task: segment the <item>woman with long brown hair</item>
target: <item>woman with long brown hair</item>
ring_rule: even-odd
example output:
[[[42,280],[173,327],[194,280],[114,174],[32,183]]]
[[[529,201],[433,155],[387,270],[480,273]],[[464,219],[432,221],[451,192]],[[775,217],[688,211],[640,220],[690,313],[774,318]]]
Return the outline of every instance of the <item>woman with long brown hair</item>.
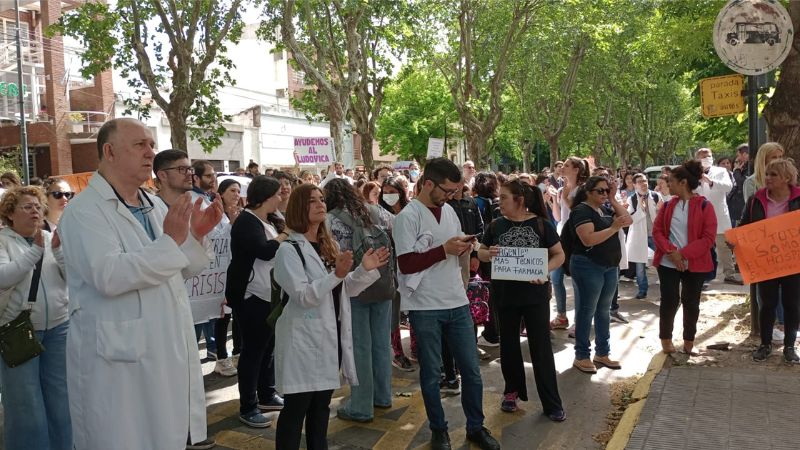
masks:
[[[353,257],[350,251],[340,252],[325,223],[327,211],[323,192],[315,185],[303,184],[292,190],[286,212],[287,238],[280,246],[276,258],[274,273],[275,280],[288,296],[288,301],[276,323],[275,364],[277,389],[284,394],[284,407],[280,413],[276,435],[276,447],[283,449],[299,449],[304,420],[307,449],[328,448],[326,439],[330,401],[334,390],[340,387],[340,364],[346,383],[357,384],[353,348],[349,298],[358,294],[379,278],[378,268],[387,263],[390,254],[388,249],[370,250],[365,253],[359,266],[350,273]]]
[[[557,191],[555,206],[552,210],[554,218],[558,222],[557,230],[559,234],[569,217],[577,189],[588,179],[590,174],[588,162],[580,158],[572,156],[565,161],[562,167],[562,174],[564,178],[564,186]],[[564,269],[560,267],[551,272],[551,277],[554,294],[556,301],[557,315],[551,322],[551,329],[566,329],[570,326],[566,313],[566,289],[564,283]]]

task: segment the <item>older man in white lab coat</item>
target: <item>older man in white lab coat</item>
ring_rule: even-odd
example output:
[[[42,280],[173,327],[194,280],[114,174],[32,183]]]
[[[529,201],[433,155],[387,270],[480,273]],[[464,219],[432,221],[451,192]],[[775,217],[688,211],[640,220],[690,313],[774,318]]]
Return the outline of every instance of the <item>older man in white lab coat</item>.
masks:
[[[736,276],[732,252],[725,242],[724,233],[732,227],[727,202],[727,194],[733,189],[733,182],[726,169],[713,165],[713,155],[710,148],[700,148],[695,153],[695,159],[701,162],[704,170],[704,174],[699,187],[694,192],[705,197],[713,205],[717,218],[716,252],[718,263],[724,273],[724,282],[742,285],[741,277]]]
[[[72,201],[62,217],[58,231],[62,241],[73,308],[67,346],[68,384],[75,447],[79,449],[184,449],[188,442],[203,444],[195,448],[207,448],[214,443],[206,440],[205,396],[197,346],[184,278],[203,269],[209,263],[210,251],[203,243],[205,235],[221,220],[222,208],[218,202],[202,211],[199,202],[192,203],[188,193],[178,199],[170,209],[138,186],[152,177],[154,139],[148,128],[135,119],[115,119],[105,124],[98,133],[99,169],[92,177],[86,189]]]

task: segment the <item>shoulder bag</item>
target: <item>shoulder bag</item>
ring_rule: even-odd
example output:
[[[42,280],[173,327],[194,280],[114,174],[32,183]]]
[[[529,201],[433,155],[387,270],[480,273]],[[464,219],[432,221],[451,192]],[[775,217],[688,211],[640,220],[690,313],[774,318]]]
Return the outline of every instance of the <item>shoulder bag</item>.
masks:
[[[32,277],[28,300],[28,307],[21,312],[16,318],[4,325],[0,326],[0,355],[9,367],[14,368],[41,354],[45,349],[37,338],[30,317],[33,304],[36,300],[41,273],[43,256],[36,264]]]

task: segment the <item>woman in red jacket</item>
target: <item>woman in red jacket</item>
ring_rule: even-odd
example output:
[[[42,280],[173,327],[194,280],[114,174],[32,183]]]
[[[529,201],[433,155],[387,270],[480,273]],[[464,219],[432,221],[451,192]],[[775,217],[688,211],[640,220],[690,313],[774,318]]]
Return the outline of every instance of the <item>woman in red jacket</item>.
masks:
[[[660,282],[661,300],[659,311],[660,321],[659,325],[662,348],[665,353],[675,353],[675,348],[672,343],[672,334],[675,316],[679,306],[683,305],[683,329],[684,351],[691,356],[696,332],[696,326],[699,315],[699,302],[704,278],[713,268],[710,249],[715,245],[717,222],[713,206],[704,197],[694,194],[693,190],[697,188],[703,175],[703,169],[699,161],[688,161],[672,171],[669,180],[669,188],[674,197],[665,203],[656,216],[653,232],[656,247],[653,265],[657,267]]]

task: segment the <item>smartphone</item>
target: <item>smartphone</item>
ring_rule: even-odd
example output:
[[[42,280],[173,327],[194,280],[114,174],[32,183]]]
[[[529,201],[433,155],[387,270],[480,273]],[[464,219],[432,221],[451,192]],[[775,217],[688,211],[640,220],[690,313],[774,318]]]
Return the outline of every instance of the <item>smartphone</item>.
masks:
[[[477,235],[465,235],[467,236],[463,236],[462,239],[465,242],[469,242],[474,241],[477,239]]]

